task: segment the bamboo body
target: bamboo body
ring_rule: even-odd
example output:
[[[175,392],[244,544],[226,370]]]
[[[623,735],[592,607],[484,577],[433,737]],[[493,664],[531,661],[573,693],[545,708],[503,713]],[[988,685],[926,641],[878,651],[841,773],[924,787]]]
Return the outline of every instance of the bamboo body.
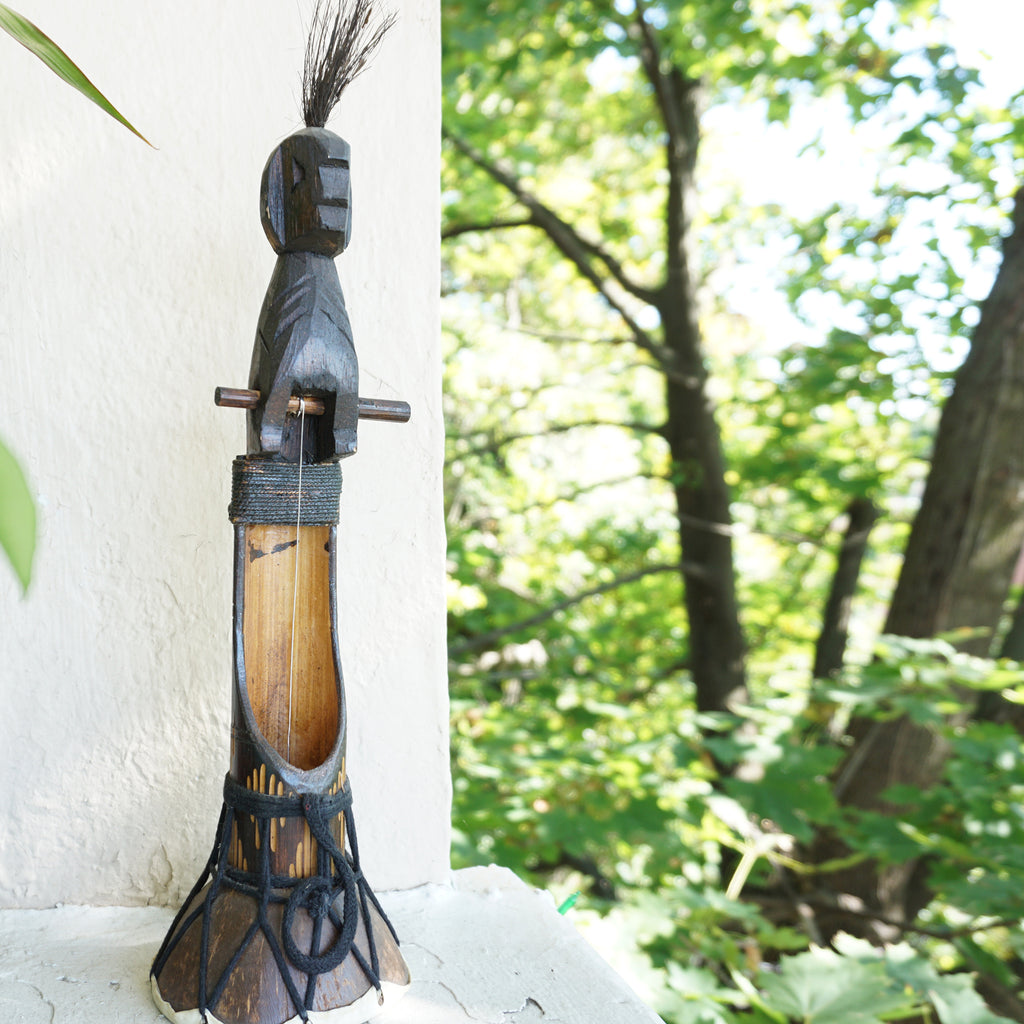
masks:
[[[290,796],[339,792],[346,784],[344,688],[337,642],[335,575],[336,526],[296,526],[292,524],[236,524],[235,529],[234,582],[234,675],[230,775],[236,782],[254,792]],[[258,931],[233,969],[231,961],[258,919],[258,901],[236,890],[219,891],[209,913],[207,972],[209,989],[229,969],[229,981],[207,1018],[226,1024],[277,1024],[300,1019],[264,933]],[[263,839],[256,819],[234,809],[226,854],[230,868],[253,873],[268,855],[271,874],[292,879],[311,878],[324,868],[308,824],[302,817],[272,819]],[[154,980],[155,998],[165,1015],[181,1024],[191,1021],[198,1003],[203,920],[197,915]],[[317,975],[312,1010],[325,1014],[323,1021],[358,1024],[379,1010],[377,991],[351,953],[336,969]],[[354,945],[365,963],[371,960],[368,926],[372,931],[383,991],[392,1000],[409,985],[409,973],[392,933],[372,903],[362,903]],[[317,942],[311,915],[300,909],[290,930],[300,949],[328,951],[339,934],[330,921],[323,921]],[[285,907],[283,900],[267,905],[266,914],[271,931],[280,938]],[[208,882],[183,910],[184,920],[201,908],[211,889]],[[339,815],[329,826],[338,849],[345,848],[345,819]],[[296,991],[305,992],[309,978],[289,963],[288,967]]]
[[[236,663],[232,722],[231,777],[255,792],[283,795],[309,788],[336,794],[345,782],[344,692],[334,624],[336,617],[334,552],[337,527],[284,524],[242,524],[235,526],[235,629]],[[316,874],[316,845],[304,821],[282,819],[271,823],[271,873],[300,879]],[[236,814],[229,863],[245,871],[258,862],[259,836],[251,817]],[[331,826],[340,849],[345,846],[341,819]]]

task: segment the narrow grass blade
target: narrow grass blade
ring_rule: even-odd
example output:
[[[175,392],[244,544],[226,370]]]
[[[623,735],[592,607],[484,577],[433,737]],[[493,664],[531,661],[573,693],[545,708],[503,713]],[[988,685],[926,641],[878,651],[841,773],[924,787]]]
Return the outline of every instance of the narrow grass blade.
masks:
[[[5,5],[0,3],[0,27],[46,64],[55,73],[149,145],[148,141],[106,98],[58,45],[31,22]]]

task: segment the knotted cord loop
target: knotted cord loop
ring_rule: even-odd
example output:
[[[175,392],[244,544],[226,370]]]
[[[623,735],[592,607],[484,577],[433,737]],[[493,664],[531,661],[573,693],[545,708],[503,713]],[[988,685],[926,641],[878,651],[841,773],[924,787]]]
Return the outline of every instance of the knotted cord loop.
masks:
[[[284,949],[290,961],[300,970],[309,975],[328,973],[338,967],[350,953],[358,922],[358,910],[355,883],[350,874],[347,885],[336,886],[317,876],[305,879],[295,888],[286,906],[282,926],[282,936]],[[314,920],[330,919],[339,933],[333,944],[319,956],[303,953],[295,942],[293,927],[296,911],[304,908]],[[334,906],[339,891],[344,893],[344,909],[340,918]]]

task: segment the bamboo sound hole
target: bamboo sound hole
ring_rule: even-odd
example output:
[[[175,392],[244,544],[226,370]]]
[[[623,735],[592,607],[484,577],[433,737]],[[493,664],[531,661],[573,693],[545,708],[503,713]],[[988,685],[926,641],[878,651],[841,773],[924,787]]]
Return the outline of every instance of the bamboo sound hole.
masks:
[[[300,770],[310,770],[325,762],[333,748],[339,725],[338,686],[333,652],[330,589],[330,526],[299,526],[296,544],[296,526],[268,524],[246,526],[244,564],[244,658],[247,693],[258,729],[281,757]],[[298,562],[296,594],[296,551]]]

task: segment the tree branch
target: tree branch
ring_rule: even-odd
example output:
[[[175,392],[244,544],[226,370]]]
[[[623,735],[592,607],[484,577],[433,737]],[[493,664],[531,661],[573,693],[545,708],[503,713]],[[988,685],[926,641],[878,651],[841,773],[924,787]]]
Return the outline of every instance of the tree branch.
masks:
[[[581,496],[606,487],[612,487],[629,483],[641,478],[655,478],[664,479],[664,475],[634,473],[625,476],[602,480],[585,485],[577,486],[570,491],[558,494],[549,499],[535,501],[514,511],[522,514],[533,510],[550,508],[561,502],[572,502]]]
[[[545,207],[552,216],[560,221],[565,229],[574,233],[576,241],[583,251],[589,253],[602,263],[623,289],[645,302],[653,304],[658,294],[657,290],[646,288],[631,279],[620,262],[599,245],[582,237],[569,224]],[[442,242],[468,233],[484,232],[521,227],[537,227],[550,236],[545,218],[537,216],[535,211],[530,216],[450,225],[441,232]],[[450,133],[445,133],[455,146],[489,174],[498,169],[496,165],[487,164],[476,150],[470,153],[468,145]],[[508,183],[513,180],[510,175],[499,182],[512,191],[518,201],[534,210],[524,197],[528,195],[517,182],[518,188],[514,191]],[[540,201],[533,197],[531,201],[540,206]]]
[[[682,106],[676,93],[671,76],[664,73],[661,67],[661,55],[657,39],[646,17],[646,7],[642,0],[635,0],[635,22],[639,37],[639,57],[646,76],[654,91],[661,117],[668,136],[670,146],[674,148],[686,143],[686,132],[682,120]]]
[[[542,429],[509,434],[482,444],[477,445],[463,451],[455,453],[455,458],[463,458],[497,452],[502,448],[518,440],[541,437],[551,434],[564,433],[579,428],[610,426],[638,433],[645,433],[663,436],[663,428],[659,426],[640,422],[627,422],[597,419],[592,419],[566,423],[550,425]],[[449,435],[449,439],[454,441],[465,440],[468,438]]]
[[[454,659],[490,648],[498,641],[505,637],[538,626],[564,611],[592,597],[599,596],[652,575],[667,572],[682,572],[684,576],[704,574],[702,568],[683,562],[655,563],[630,573],[625,574],[598,586],[563,599],[535,614],[508,626],[502,627],[468,638],[461,643],[449,647],[449,658]]]
[[[566,332],[548,331],[519,324],[514,326],[510,323],[498,323],[504,329],[551,343],[584,344],[593,344],[597,343],[611,345],[634,343],[634,339],[628,336],[595,338]]]
[[[800,903],[816,910],[834,911],[858,919],[877,923],[903,933],[912,933],[947,941],[960,937],[965,937],[984,931],[1016,927],[1020,922],[1020,917],[1009,917],[1001,919],[989,918],[976,919],[966,924],[947,928],[932,928],[888,917],[879,912],[856,908],[853,904],[858,902],[857,898],[848,894],[840,894],[833,897],[818,897],[797,895],[781,897],[757,891],[748,891],[747,898],[765,907],[779,906],[796,908]]]
[[[485,232],[527,226],[533,226],[535,223],[532,217],[498,220],[487,222],[473,222],[451,225],[442,231],[440,239],[445,240],[454,238],[464,234],[476,232]]]
[[[615,281],[628,293],[648,304],[655,305],[660,292],[639,285],[628,276],[619,262],[597,244],[584,239],[573,227],[526,189],[518,178],[489,160],[480,152],[459,136],[446,129],[443,134],[463,155],[511,193],[530,213],[529,222],[542,230],[561,253],[574,264],[577,270],[621,317],[629,329],[635,344],[652,354],[662,364],[671,364],[671,353],[652,339],[609,288],[609,283],[593,265],[598,260]]]
[[[665,283],[659,291],[659,309],[663,311],[666,302],[682,303],[691,324],[689,330],[695,340],[699,338],[694,309],[693,284],[685,247],[689,227],[688,196],[693,184],[700,133],[697,97],[701,82],[686,75],[677,67],[663,68],[660,48],[655,32],[648,21],[643,0],[635,0],[634,37],[638,39],[640,62],[653,90],[667,136],[666,153],[669,184],[666,212],[666,235],[668,262]]]

